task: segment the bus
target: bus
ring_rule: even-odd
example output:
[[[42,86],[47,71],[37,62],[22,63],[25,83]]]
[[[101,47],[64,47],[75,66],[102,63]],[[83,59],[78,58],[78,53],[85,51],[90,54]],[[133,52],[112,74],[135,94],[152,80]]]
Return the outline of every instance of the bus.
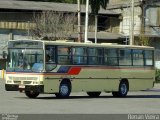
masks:
[[[6,73],[5,88],[8,91],[17,91],[24,92],[28,98],[36,98],[40,93],[49,94],[55,94],[56,97],[61,98],[68,98],[71,92],[85,92],[91,97],[99,97],[102,91],[107,93],[111,92],[114,97],[126,97],[129,90],[130,91],[147,90],[153,88],[155,79],[154,54],[154,48],[152,47],[141,46],[125,45],[108,44],[104,43],[99,44],[89,43],[83,43],[60,41],[54,41],[32,40],[10,40],[8,43],[8,53]]]

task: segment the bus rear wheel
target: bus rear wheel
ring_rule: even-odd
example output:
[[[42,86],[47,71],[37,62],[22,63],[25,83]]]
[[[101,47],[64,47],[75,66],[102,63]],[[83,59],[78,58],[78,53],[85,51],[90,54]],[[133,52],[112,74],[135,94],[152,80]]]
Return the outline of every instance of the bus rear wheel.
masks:
[[[119,91],[117,92],[112,92],[112,95],[115,97],[126,97],[129,90],[128,82],[126,81],[121,81],[119,85]]]
[[[59,93],[57,93],[55,94],[57,98],[65,98],[69,97],[69,96],[71,92],[71,83],[66,81],[62,81],[59,87]]]
[[[87,92],[88,96],[91,97],[99,97],[101,93],[102,92]]]
[[[25,91],[25,95],[30,98],[35,98],[40,94],[37,92],[29,91]]]

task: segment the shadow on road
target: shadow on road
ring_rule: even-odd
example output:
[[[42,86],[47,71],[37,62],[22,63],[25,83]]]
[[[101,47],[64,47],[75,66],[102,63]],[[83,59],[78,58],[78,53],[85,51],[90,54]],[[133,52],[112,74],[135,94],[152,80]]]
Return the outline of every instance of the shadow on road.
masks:
[[[140,98],[144,99],[149,98],[160,98],[160,95],[128,95],[128,96],[124,98],[109,96],[101,96],[93,98],[88,96],[71,96],[68,98],[58,98],[54,96],[40,97],[35,98],[33,99],[46,100],[50,100],[50,99],[54,100],[55,98],[55,100],[60,99],[104,99],[104,98],[108,99],[112,98],[113,100],[113,98],[118,99],[131,99]],[[15,98],[25,99],[29,99],[31,98],[25,97],[16,97]]]
[[[160,98],[160,95],[130,95],[125,98]]]

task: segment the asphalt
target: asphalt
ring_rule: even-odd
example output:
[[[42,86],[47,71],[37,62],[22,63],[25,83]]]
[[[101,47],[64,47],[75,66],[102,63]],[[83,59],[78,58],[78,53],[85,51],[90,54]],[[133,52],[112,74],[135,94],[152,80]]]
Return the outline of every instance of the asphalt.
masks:
[[[123,120],[128,119],[128,115],[137,114],[143,114],[141,115],[150,114],[148,115],[153,114],[159,115],[160,113],[160,84],[156,84],[154,88],[148,91],[129,92],[127,97],[125,98],[115,98],[110,94],[112,93],[102,93],[101,97],[95,98],[89,98],[86,93],[81,92],[79,93],[72,93],[70,97],[67,99],[58,99],[52,94],[41,94],[35,99],[30,99],[26,97],[24,93],[14,92],[5,91],[4,84],[4,80],[0,80],[0,118],[6,117],[6,113],[8,115],[18,115],[19,118],[23,117],[23,120],[27,119],[29,117],[33,118],[37,120],[36,118],[44,118],[40,115],[42,115],[47,118],[45,119],[47,120],[55,117],[59,120],[67,119],[70,120],[76,119],[80,120],[87,119],[94,120],[99,119],[98,115],[101,115],[101,118],[107,120],[104,118],[112,118],[112,120],[114,120],[112,115],[114,114],[119,120]],[[121,116],[119,119],[119,115]],[[64,116],[67,115],[69,116]],[[37,119],[40,120],[42,119]]]

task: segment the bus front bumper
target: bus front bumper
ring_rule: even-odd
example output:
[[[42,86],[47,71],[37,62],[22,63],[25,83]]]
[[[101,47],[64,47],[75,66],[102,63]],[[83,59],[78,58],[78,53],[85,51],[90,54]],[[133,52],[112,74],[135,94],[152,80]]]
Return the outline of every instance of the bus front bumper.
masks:
[[[19,85],[7,84],[5,84],[5,87],[6,91],[32,91],[42,93],[44,92],[44,85],[33,85],[35,86],[29,85],[25,85],[25,87],[24,88],[20,88]]]

